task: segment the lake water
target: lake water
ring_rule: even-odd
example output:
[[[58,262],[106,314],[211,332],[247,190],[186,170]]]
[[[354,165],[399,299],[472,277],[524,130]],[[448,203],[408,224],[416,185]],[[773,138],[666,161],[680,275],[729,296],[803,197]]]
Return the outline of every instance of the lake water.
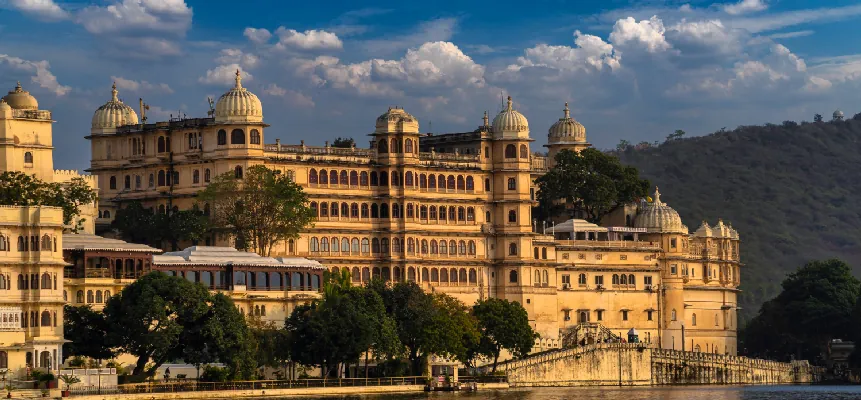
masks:
[[[321,399],[367,400],[407,400],[430,399],[434,400],[451,399],[476,400],[559,400],[567,399],[636,400],[658,399],[665,400],[816,400],[838,400],[861,399],[861,386],[688,386],[684,387],[654,387],[632,388],[604,387],[574,388],[548,388],[514,389],[494,391],[481,391],[474,393],[430,393],[379,395],[338,396],[322,397]]]

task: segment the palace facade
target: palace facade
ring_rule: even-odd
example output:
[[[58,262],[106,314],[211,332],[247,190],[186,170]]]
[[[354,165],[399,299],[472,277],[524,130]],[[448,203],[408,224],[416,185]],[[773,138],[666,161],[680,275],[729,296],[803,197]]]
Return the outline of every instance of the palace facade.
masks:
[[[549,233],[536,227],[531,214],[535,201],[535,180],[551,167],[554,154],[564,149],[578,151],[589,146],[583,125],[571,117],[566,103],[563,115],[548,131],[547,157],[533,153],[528,122],[509,99],[506,107],[491,120],[486,113],[479,128],[464,133],[421,134],[418,120],[402,108],[390,108],[376,119],[367,148],[316,147],[264,142],[267,129],[260,100],[242,85],[238,71],[234,87],[222,95],[208,116],[140,124],[135,110],[119,102],[115,88],[110,101],[96,111],[89,138],[92,148],[91,172],[102,182],[99,224],[108,224],[118,208],[135,200],[161,213],[190,208],[197,204],[196,195],[218,174],[230,173],[239,180],[250,166],[263,165],[287,175],[304,188],[317,217],[314,225],[275,250],[279,255],[314,259],[334,271],[348,269],[358,285],[376,276],[395,281],[412,280],[427,290],[447,293],[469,304],[492,296],[519,302],[526,308],[533,326],[541,336],[536,350],[555,348],[586,327],[620,335],[634,328],[642,338],[666,348],[737,354],[737,298],[740,273],[738,233],[722,222],[703,224],[692,234],[674,209],[664,202],[656,188],[653,201],[627,206],[605,219],[604,226],[583,228],[585,221],[571,221],[571,232]],[[233,245],[229,236],[215,235],[206,239],[206,245]]]

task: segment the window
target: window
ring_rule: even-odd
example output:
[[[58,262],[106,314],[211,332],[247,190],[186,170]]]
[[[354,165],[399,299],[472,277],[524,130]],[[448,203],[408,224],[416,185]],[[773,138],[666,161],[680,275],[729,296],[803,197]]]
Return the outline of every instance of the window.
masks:
[[[677,239],[675,238],[671,238],[670,241],[670,247],[674,249],[677,248]]]
[[[510,210],[508,214],[508,222],[511,223],[516,223],[517,221],[517,214],[515,210]]]
[[[509,256],[516,256],[517,254],[517,245],[514,243],[510,243],[509,246]]]
[[[697,318],[695,313],[693,313],[692,316],[692,326],[697,326]]]
[[[677,319],[677,313],[675,309],[672,309],[671,314],[671,321],[676,321]]]
[[[207,183],[211,181],[211,173],[210,169],[206,168],[204,172],[204,182],[208,182]]]
[[[653,311],[649,310],[648,312],[647,310],[647,319],[648,321],[652,321],[653,319]]]
[[[24,159],[25,164],[32,164],[33,162],[33,156],[32,152],[25,152]]]
[[[488,192],[491,190],[490,187],[490,179],[486,177],[484,185],[484,189],[487,193]]]
[[[586,274],[581,273],[578,277],[578,285],[583,286],[585,286],[587,282]]]
[[[542,251],[542,259],[547,259],[547,248],[542,248],[541,253]]]
[[[364,171],[360,174],[359,186],[367,186],[369,185],[368,178],[368,172]]]
[[[124,189],[128,190],[129,189],[131,188],[131,179],[129,175],[126,175],[124,179]]]
[[[603,314],[604,310],[596,310],[596,316],[598,321],[602,321],[603,319]]]
[[[160,153],[165,152],[166,150],[165,142],[165,138],[162,136],[160,136],[157,141],[157,152]],[[220,131],[219,134],[222,132],[224,131]]]
[[[259,131],[255,129],[252,129],[250,135],[250,144],[257,144],[257,145],[261,144],[261,136]]]
[[[509,282],[512,283],[517,283],[518,281],[518,276],[517,271],[513,270],[509,272]]]
[[[627,321],[628,319],[628,311],[626,310],[622,310],[622,319],[623,321]]]
[[[516,182],[515,178],[508,178],[507,182],[508,184],[508,190],[516,190]]]
[[[540,248],[536,247],[534,249],[534,259],[539,259],[539,249]]]
[[[242,179],[243,177],[243,171],[241,166],[236,166],[234,170],[234,175],[236,179]]]
[[[505,149],[505,155],[504,153],[505,158],[517,158],[517,150],[514,144],[508,144]]]
[[[193,184],[199,184],[200,178],[200,174],[199,170],[194,170],[193,173]]]
[[[570,275],[564,274],[566,275],[562,275],[562,283],[563,285],[567,284],[570,285]]]
[[[466,179],[466,190],[471,191],[475,190],[474,189],[474,181],[473,177],[469,176]]]
[[[117,186],[116,182],[116,178],[115,176],[111,176],[109,182],[109,188],[112,190],[116,190],[116,186]]]
[[[644,284],[647,285],[652,285],[652,277],[650,276],[645,276],[644,279]]]
[[[520,158],[523,159],[528,159],[529,155],[528,152],[528,148],[525,144],[521,144],[520,147]]]
[[[357,172],[355,171],[351,171],[350,174],[350,186],[358,186],[359,182],[359,176]]]
[[[150,173],[152,174],[149,174],[148,187],[152,188],[153,186],[154,188],[155,184],[154,174]]]
[[[457,189],[460,190],[465,190],[465,181],[463,176],[458,176],[457,179]]]
[[[234,129],[231,133],[231,144],[245,144],[245,136],[244,132],[240,129]]]
[[[165,186],[165,180],[166,182],[165,175],[165,171],[161,170],[158,173],[158,186]]]
[[[677,274],[677,264],[671,264],[670,269],[670,273],[674,275]]]
[[[603,275],[596,275],[594,280],[596,285],[603,285],[604,283],[603,279]]]
[[[485,146],[484,149],[484,157],[486,158],[490,158],[490,156],[489,147]]]
[[[383,139],[378,142],[378,153],[388,153],[388,147],[387,140]]]
[[[413,143],[411,139],[407,139],[405,142],[405,152],[408,153],[413,153]]]

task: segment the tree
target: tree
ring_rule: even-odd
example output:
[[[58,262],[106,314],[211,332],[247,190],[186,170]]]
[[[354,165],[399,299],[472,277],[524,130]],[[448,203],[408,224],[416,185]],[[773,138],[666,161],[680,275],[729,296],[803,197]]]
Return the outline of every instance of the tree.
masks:
[[[259,367],[267,367],[276,368],[281,367],[290,359],[289,348],[289,337],[288,332],[271,321],[264,321],[258,317],[254,316],[249,316],[246,321],[252,338],[252,342],[256,345],[254,352],[255,363]]]
[[[632,147],[632,143],[627,140],[622,139],[617,145],[616,148],[617,151],[624,151],[631,147]]]
[[[839,260],[811,261],[787,277],[782,283],[783,290],[778,296],[764,304],[745,332],[745,345],[753,355],[765,355],[794,354],[797,359],[815,359],[823,353],[829,341],[834,338],[844,338],[853,328],[852,312],[859,294],[859,281],[852,276],[850,266]]]
[[[25,206],[49,206],[63,208],[63,223],[73,232],[78,232],[86,218],[79,218],[81,205],[93,203],[97,197],[96,191],[91,188],[83,178],[78,177],[63,183],[47,183],[33,176],[15,171],[6,171],[0,174],[0,204],[4,205]]]
[[[531,350],[537,335],[529,324],[528,314],[521,304],[498,298],[490,298],[479,302],[473,306],[473,315],[476,317],[481,335],[481,348],[483,353],[493,358],[493,371],[495,373],[499,356],[502,349],[506,349],[515,357],[525,357]]]
[[[685,136],[686,132],[682,130],[675,130],[675,131],[667,136],[666,141],[670,141],[680,139]]]
[[[70,341],[63,345],[63,357],[78,356],[101,360],[114,358],[115,354],[107,343],[108,325],[104,314],[93,310],[90,305],[82,306],[75,306],[65,305],[64,310],[64,338]]]
[[[108,342],[121,351],[138,357],[132,375],[152,376],[160,365],[171,359],[178,359],[188,354],[182,354],[185,347],[194,345],[198,338],[183,334],[186,327],[200,326],[205,320],[205,316],[210,312],[210,293],[204,286],[190,282],[182,278],[169,276],[159,272],[154,272],[144,276],[126,287],[107,302],[104,311],[109,330]]]
[[[589,148],[577,153],[566,149],[556,154],[556,165],[537,181],[539,188],[539,201],[538,214],[543,218],[548,218],[566,211],[581,212],[587,216],[587,220],[594,223],[600,223],[602,217],[612,212],[615,208],[634,201],[645,196],[649,187],[649,181],[640,178],[636,168],[622,165],[617,157]]]
[[[193,209],[156,215],[155,225],[162,234],[161,240],[167,241],[171,246],[171,250],[177,250],[179,242],[184,241],[197,242],[203,240],[209,228],[209,220],[196,207]]]
[[[146,243],[158,247],[162,247],[164,242],[168,242],[172,250],[177,250],[179,242],[184,241],[194,242],[203,240],[209,228],[209,221],[198,208],[166,213],[155,213],[150,209],[146,209],[137,200],[118,210],[112,223],[112,227],[118,230],[124,240],[135,243]]]
[[[302,188],[285,175],[278,174],[262,165],[249,167],[243,179],[237,179],[233,172],[220,175],[203,191],[198,195],[201,200],[210,204],[212,208],[211,221],[214,227],[228,232],[236,241],[236,247],[242,249],[250,249],[263,256],[269,256],[274,245],[279,241],[297,238],[300,231],[312,222],[313,212],[307,205],[307,197]]]
[[[230,298],[222,293],[216,293],[208,302],[208,310],[197,320],[185,325],[178,341],[184,344],[182,351],[183,360],[199,367],[204,363],[222,362],[227,368],[231,379],[247,380],[253,378],[256,365],[254,357],[255,347],[254,337],[246,323],[245,317],[241,314]]]
[[[817,123],[822,122],[823,122],[823,118],[822,115],[817,113],[817,114],[814,115],[814,117],[813,121]]]
[[[355,142],[353,138],[345,138],[339,137],[335,139],[336,140],[332,143],[331,147],[340,148],[351,148],[355,146]]]
[[[138,201],[133,201],[122,208],[118,209],[111,224],[114,229],[118,230],[122,239],[132,243],[144,243],[158,246],[160,234],[155,225],[155,216],[152,210],[144,208],[142,204]]]

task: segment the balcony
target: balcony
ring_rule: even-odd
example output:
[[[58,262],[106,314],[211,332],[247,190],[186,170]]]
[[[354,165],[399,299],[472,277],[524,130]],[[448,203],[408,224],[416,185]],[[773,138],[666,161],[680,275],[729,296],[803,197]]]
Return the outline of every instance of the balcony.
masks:
[[[646,249],[660,249],[660,244],[657,242],[633,241],[611,241],[589,240],[556,240],[557,246],[586,247],[619,248],[626,248],[637,249],[641,248]]]
[[[51,112],[44,110],[23,110],[13,109],[12,114],[13,118],[29,119],[38,120],[43,120],[50,121],[52,118]]]

